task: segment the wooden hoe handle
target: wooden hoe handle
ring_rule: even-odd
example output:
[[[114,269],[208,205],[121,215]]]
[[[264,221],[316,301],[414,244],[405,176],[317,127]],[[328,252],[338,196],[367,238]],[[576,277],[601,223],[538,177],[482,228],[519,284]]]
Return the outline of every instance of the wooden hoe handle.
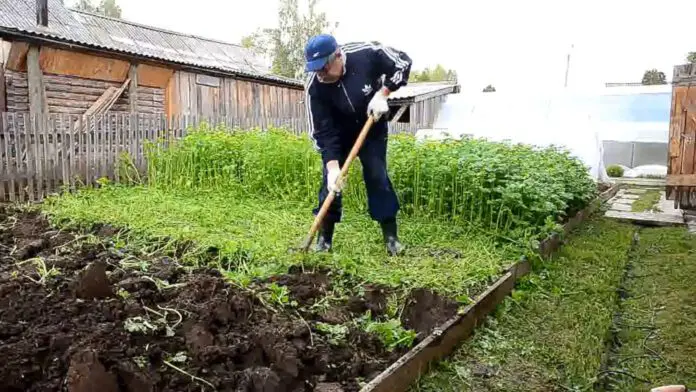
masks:
[[[374,122],[374,117],[370,115],[362,129],[347,158],[336,181],[339,186],[346,175],[347,175],[350,165],[357,155],[370,129]],[[306,252],[311,245],[312,241],[328,210],[335,197],[335,191],[330,191],[322,205],[316,217],[302,246],[302,251]]]

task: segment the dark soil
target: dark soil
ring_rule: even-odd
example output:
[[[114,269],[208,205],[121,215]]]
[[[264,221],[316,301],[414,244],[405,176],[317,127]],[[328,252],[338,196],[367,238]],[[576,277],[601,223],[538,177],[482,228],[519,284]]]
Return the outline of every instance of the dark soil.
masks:
[[[597,184],[598,190],[601,194],[602,193],[610,189],[611,188],[611,184],[603,183],[599,183]]]
[[[327,307],[320,303],[331,289],[331,280],[326,271],[303,273],[297,270],[273,279],[278,286],[286,286],[296,309],[274,306],[250,289],[244,289],[228,284],[216,269],[185,269],[166,256],[143,256],[114,249],[107,237],[116,232],[108,227],[93,232],[100,240],[56,230],[37,212],[20,212],[0,205],[0,359],[0,391],[138,392],[143,391],[259,391],[354,391],[360,389],[360,381],[370,380],[407,350],[386,351],[376,337],[352,327],[344,341],[333,345],[313,327],[320,321],[333,324],[344,323],[371,310],[376,317],[385,313],[387,296],[382,288],[366,287],[364,295]],[[404,324],[426,334],[457,311],[451,304],[432,293],[417,291],[404,311]],[[146,270],[126,266],[145,259]]]
[[[403,315],[403,323],[406,328],[413,329],[419,332],[430,332],[436,327],[441,325],[457,312],[458,304],[451,301],[431,291],[423,289],[417,289],[410,294]]]

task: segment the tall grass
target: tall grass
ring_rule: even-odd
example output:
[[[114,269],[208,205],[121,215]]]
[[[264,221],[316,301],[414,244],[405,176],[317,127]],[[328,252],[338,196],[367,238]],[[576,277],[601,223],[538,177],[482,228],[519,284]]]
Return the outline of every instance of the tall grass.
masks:
[[[424,215],[439,219],[451,219],[477,225],[494,232],[517,237],[529,236],[547,230],[567,215],[584,207],[597,191],[593,181],[587,174],[587,167],[560,148],[537,148],[525,145],[491,142],[480,139],[442,142],[417,142],[413,136],[399,135],[390,138],[388,153],[388,169],[404,212],[410,215]],[[160,188],[189,189],[216,189],[234,193],[242,197],[249,195],[315,204],[321,177],[321,159],[306,137],[294,135],[281,129],[239,131],[203,125],[166,149],[153,143],[148,149],[148,184]],[[350,172],[343,198],[345,208],[365,210],[366,197],[360,164],[356,161]]]

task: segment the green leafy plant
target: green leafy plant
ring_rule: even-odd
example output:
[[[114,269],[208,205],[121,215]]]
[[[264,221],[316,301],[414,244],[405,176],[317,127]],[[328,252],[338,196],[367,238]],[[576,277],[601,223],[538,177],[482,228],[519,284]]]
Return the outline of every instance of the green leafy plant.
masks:
[[[417,336],[416,332],[412,330],[408,330],[403,327],[400,320],[396,318],[392,318],[385,321],[377,321],[372,319],[371,311],[368,311],[360,317],[354,320],[354,323],[364,331],[375,335],[389,351],[402,347],[406,348],[411,347]]]
[[[338,324],[330,324],[322,322],[318,322],[315,326],[316,330],[327,337],[328,342],[333,345],[338,345],[346,340],[349,330],[347,326]]]
[[[402,347],[406,348],[411,347],[417,335],[416,331],[404,329],[399,319],[390,319],[382,322],[372,321],[368,321],[364,323],[364,331],[370,333],[374,333],[384,345],[390,351],[396,348]]]
[[[269,291],[262,293],[269,303],[282,307],[288,306],[295,307],[298,305],[296,301],[291,301],[289,297],[289,291],[287,286],[278,285],[274,282],[267,286]]]
[[[553,146],[541,148],[527,145],[496,142],[470,138],[459,141],[419,142],[411,135],[395,135],[390,138],[388,149],[388,169],[404,211],[411,214],[461,221],[503,234],[519,237],[538,234],[549,217],[555,222],[584,207],[596,194],[596,187],[584,164],[566,150]],[[224,189],[240,195],[248,194],[263,195],[284,201],[315,203],[318,184],[321,177],[321,160],[306,136],[294,135],[282,129],[240,131],[203,124],[182,139],[165,146],[161,143],[149,143],[147,147],[148,168],[147,179],[151,186],[167,189]],[[356,161],[349,171],[348,186],[343,193],[343,206],[365,211],[366,199],[360,162]]]
[[[28,275],[23,275],[28,279],[38,284],[44,285],[52,278],[61,274],[60,270],[54,266],[49,269],[46,264],[45,260],[41,257],[34,257],[15,264],[18,266],[29,263],[33,264],[35,268],[35,271],[38,276],[38,279]]]
[[[608,165],[606,169],[607,175],[611,177],[622,177],[624,173],[624,169],[620,166],[618,165]]]

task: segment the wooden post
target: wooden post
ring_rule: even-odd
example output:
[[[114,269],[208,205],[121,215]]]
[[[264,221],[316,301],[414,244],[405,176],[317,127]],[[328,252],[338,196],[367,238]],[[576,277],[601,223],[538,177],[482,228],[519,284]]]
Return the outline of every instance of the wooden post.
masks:
[[[33,115],[38,115],[47,112],[47,104],[43,76],[39,62],[39,47],[31,45],[27,54],[27,66],[28,88],[29,92],[30,114]]]
[[[27,71],[29,102],[29,121],[25,121],[25,126],[29,128],[24,130],[27,137],[26,141],[27,143],[26,147],[27,155],[31,151],[41,151],[43,148],[41,144],[47,142],[43,139],[46,135],[46,120],[44,117],[48,112],[48,108],[44,82],[39,60],[39,54],[40,48],[32,44],[27,51]],[[41,197],[44,170],[42,170],[44,162],[37,160],[35,169],[40,169],[37,171],[32,170],[26,173],[30,187],[30,191],[33,192],[33,186],[34,178],[36,175],[36,181],[39,188],[39,197]],[[33,143],[30,135],[34,135]],[[31,144],[34,144],[34,149],[31,148]]]
[[[137,113],[137,107],[138,95],[137,91],[138,87],[137,68],[136,64],[130,64],[129,75],[130,80],[129,89],[129,94],[128,92],[129,100],[129,107],[131,113]]]

